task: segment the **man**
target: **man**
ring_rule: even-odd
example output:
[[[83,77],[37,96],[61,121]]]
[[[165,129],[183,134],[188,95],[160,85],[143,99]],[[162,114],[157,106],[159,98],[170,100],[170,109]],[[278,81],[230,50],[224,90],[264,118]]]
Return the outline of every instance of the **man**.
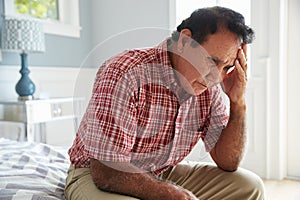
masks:
[[[229,9],[218,7],[211,7],[197,10],[179,25],[170,38],[153,48],[126,51],[106,61],[97,73],[91,98],[72,147],[70,148],[69,153],[72,164],[67,177],[66,193],[67,199],[147,199],[152,200],[218,199],[264,199],[262,181],[254,174],[238,167],[243,155],[245,144],[245,115],[246,111],[245,94],[247,75],[246,44],[252,41],[254,34],[251,28],[245,25],[243,16]],[[203,140],[206,148],[216,165],[200,163],[187,163],[181,162],[190,152],[199,139]],[[230,100],[229,117],[221,94],[223,90]]]

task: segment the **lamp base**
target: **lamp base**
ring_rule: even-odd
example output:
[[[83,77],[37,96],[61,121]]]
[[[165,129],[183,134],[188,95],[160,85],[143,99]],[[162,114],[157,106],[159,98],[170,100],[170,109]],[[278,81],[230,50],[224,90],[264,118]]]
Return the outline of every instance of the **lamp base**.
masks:
[[[29,96],[19,96],[18,99],[20,101],[32,100],[35,98],[31,95],[27,95]]]
[[[35,85],[30,78],[29,75],[30,72],[28,68],[27,58],[27,54],[23,52],[22,54],[21,52],[21,68],[20,72],[21,76],[20,80],[18,81],[15,88],[17,93],[19,96],[19,100],[25,100],[32,99],[35,91]]]

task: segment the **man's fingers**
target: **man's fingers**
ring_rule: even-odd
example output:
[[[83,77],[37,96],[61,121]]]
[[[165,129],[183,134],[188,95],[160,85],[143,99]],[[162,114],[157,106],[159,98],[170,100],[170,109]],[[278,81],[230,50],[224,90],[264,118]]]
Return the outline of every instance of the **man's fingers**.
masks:
[[[247,66],[248,68],[247,63],[247,59],[245,53],[243,49],[240,49],[238,53],[238,59],[236,59],[240,62],[239,63],[244,71],[245,71],[246,74],[247,72]]]
[[[247,56],[247,44],[242,44],[242,49],[244,53],[246,59],[246,61],[248,57]]]
[[[235,67],[237,71],[240,75],[244,76],[245,80],[247,80],[247,68],[240,63],[240,59],[236,59],[235,62]]]

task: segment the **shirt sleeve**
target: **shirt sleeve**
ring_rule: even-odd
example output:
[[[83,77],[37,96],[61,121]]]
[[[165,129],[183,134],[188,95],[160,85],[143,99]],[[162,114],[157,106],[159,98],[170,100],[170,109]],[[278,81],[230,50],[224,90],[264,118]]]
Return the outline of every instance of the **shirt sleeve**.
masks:
[[[130,89],[131,83],[128,77],[121,69],[120,65],[124,64],[123,60],[118,63],[107,63],[102,66],[103,69],[97,73],[91,98],[84,117],[85,123],[83,141],[88,157],[100,160],[120,162],[129,162],[131,159],[131,151],[135,141],[137,121],[136,120],[136,112],[132,89]]]
[[[220,86],[216,86],[212,88],[211,93],[211,104],[209,117],[207,118],[204,129],[206,133],[204,138],[204,142],[206,150],[208,153],[214,147],[218,140],[221,134],[223,129],[225,128],[227,124],[229,119],[228,110],[229,105],[227,105],[226,98],[225,94],[221,90]]]

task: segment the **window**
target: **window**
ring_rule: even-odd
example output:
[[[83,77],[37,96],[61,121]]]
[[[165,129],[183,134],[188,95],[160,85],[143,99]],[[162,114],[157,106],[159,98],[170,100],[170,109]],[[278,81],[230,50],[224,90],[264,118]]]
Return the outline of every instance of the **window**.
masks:
[[[36,1],[28,0],[5,0],[5,16],[13,16],[30,15],[38,18],[42,20],[44,24],[44,29],[46,33],[72,37],[80,37],[79,14],[79,4],[78,0],[34,0]]]
[[[37,0],[33,1],[27,0],[15,0],[14,5],[15,7],[15,11],[20,14],[23,14],[30,15],[37,18],[44,19],[50,19],[57,20],[59,19],[58,14],[58,0]]]

